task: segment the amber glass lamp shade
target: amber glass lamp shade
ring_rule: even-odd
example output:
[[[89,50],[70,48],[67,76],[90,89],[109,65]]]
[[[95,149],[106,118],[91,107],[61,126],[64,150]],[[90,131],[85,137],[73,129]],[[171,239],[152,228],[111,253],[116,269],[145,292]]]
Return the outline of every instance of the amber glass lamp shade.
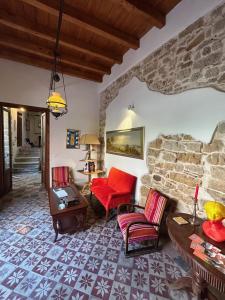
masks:
[[[56,92],[52,92],[52,93],[49,97],[47,101],[47,104],[49,109],[53,115],[56,119],[60,116],[61,116],[67,113],[67,105],[65,100],[61,97],[60,93]]]

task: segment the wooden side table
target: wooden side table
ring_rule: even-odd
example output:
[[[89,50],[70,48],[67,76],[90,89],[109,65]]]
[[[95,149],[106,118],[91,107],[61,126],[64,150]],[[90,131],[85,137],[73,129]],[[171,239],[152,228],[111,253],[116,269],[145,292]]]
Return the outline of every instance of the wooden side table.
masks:
[[[101,174],[105,172],[102,170],[97,170],[90,172],[86,172],[82,170],[78,170],[78,172],[84,175],[88,175],[88,182],[84,184],[83,189],[82,187],[81,193],[84,194],[85,192],[85,190],[89,189],[91,183],[91,179],[92,175]]]
[[[198,296],[198,299],[204,299],[202,295],[208,291],[207,284],[215,288],[221,293],[225,294],[225,273],[223,273],[211,265],[205,262],[193,254],[193,249],[190,248],[191,241],[188,237],[194,233],[198,235],[208,242],[212,244],[221,249],[221,253],[225,255],[225,243],[217,243],[207,237],[202,230],[201,226],[194,226],[189,223],[185,225],[180,225],[176,223],[172,218],[176,216],[180,216],[187,220],[191,217],[191,215],[182,213],[178,213],[176,214],[170,214],[167,218],[167,224],[169,236],[181,255],[185,260],[192,268],[192,277],[188,278],[186,276],[183,281],[184,285],[182,287],[182,279],[178,279],[177,283],[172,284],[172,288],[176,289],[185,287],[189,283],[193,290],[194,294]],[[210,297],[210,292],[205,299],[217,299]],[[199,222],[202,223],[203,219]],[[225,299],[224,297],[219,299]]]

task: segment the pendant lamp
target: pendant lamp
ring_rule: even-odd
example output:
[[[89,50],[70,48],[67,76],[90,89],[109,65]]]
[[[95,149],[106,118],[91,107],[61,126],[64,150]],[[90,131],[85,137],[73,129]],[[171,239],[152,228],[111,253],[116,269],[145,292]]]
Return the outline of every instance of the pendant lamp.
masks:
[[[54,59],[53,68],[51,74],[50,84],[49,91],[49,96],[47,102],[48,107],[53,116],[57,119],[61,116],[67,113],[67,104],[66,91],[63,72],[62,73],[62,69],[59,51],[59,38],[61,29],[62,19],[64,1],[60,0],[60,5],[59,12],[58,23],[55,46],[53,54],[54,54]],[[60,64],[62,82],[63,86],[64,95],[64,99],[58,91],[56,92],[57,87],[56,86],[56,82],[57,84],[60,80],[60,76],[57,72]]]

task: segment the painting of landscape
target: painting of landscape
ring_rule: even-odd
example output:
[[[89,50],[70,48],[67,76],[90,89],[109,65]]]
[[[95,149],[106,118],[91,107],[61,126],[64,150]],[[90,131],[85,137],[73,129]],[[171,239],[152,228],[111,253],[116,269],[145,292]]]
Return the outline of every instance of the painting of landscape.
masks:
[[[112,154],[120,155],[141,159],[143,159],[144,137],[144,127],[139,127],[137,128],[133,128],[125,130],[109,131],[106,132],[106,152]]]

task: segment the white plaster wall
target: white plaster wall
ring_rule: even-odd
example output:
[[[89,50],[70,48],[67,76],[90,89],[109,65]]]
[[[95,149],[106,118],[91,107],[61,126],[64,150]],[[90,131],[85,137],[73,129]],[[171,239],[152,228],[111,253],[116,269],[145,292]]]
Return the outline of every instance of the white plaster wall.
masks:
[[[125,54],[123,58],[123,62],[121,65],[117,64],[113,66],[112,71],[110,75],[105,75],[103,79],[103,83],[98,85],[98,91],[101,92],[109,85],[133,66],[142,60],[152,52],[158,48],[170,39],[175,36],[188,26],[198,19],[199,17],[203,16],[208,12],[217,6],[225,2],[225,0],[182,0],[166,17],[166,24],[163,28],[159,29],[154,27],[143,36],[140,41],[140,47],[136,50],[131,49]]]
[[[139,200],[140,180],[142,175],[147,173],[146,158],[146,148],[148,143],[156,138],[160,134],[173,134],[182,133],[191,134],[195,139],[209,143],[217,123],[225,119],[225,93],[217,91],[211,88],[206,88],[190,90],[176,95],[164,95],[160,93],[151,91],[147,88],[146,84],[141,82],[137,78],[133,78],[129,84],[120,90],[119,94],[115,100],[108,106],[106,113],[106,131],[121,129],[127,129],[133,127],[145,126],[145,151],[144,160],[109,154],[106,153],[105,161],[105,165],[108,171],[113,166],[133,174],[138,177],[136,193],[136,200]],[[134,111],[127,110],[130,103],[135,105]]]
[[[98,122],[99,106],[95,83],[86,80],[65,76],[66,88],[69,112],[64,116],[56,120],[51,115],[50,124],[50,166],[68,165],[73,168],[76,178],[88,179],[86,177],[75,171],[77,167],[80,168],[80,161],[79,160],[83,158],[85,153],[80,149],[66,149],[66,128],[81,129],[81,134],[86,133],[98,133]],[[45,70],[23,64],[10,61],[4,59],[0,59],[0,102],[6,102],[20,104],[43,107],[46,107],[46,101],[48,96],[48,92],[50,77],[50,71]]]

